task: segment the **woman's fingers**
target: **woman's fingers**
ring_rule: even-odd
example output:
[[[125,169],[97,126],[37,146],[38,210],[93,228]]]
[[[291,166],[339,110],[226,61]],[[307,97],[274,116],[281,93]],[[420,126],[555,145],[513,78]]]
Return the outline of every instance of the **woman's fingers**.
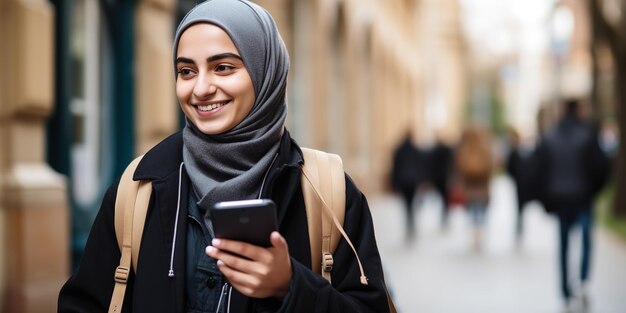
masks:
[[[220,270],[237,290],[248,296],[255,297],[275,297],[280,298],[284,297],[288,289],[292,274],[287,242],[278,232],[273,232],[270,237],[272,246],[268,248],[259,247],[243,242],[221,239],[216,239],[211,243],[214,245],[206,247],[206,254],[217,260]]]
[[[267,267],[259,263],[247,261],[240,263],[239,261],[235,260],[234,264],[240,265],[249,262],[249,266],[243,266],[239,268],[234,267],[222,260],[218,260],[217,264],[220,270],[234,288],[243,294],[250,297],[263,298],[275,296],[281,294],[271,285],[267,285],[267,276],[254,273],[259,271],[264,272],[260,269],[264,267],[266,273],[270,273]],[[228,258],[231,262],[233,259]],[[254,271],[252,272],[244,272],[246,271]]]
[[[212,239],[212,246],[220,250],[225,251],[253,260],[257,260],[260,258],[262,258],[266,249],[255,245],[244,242],[224,239]]]
[[[275,231],[271,233],[270,238],[270,243],[271,241],[273,247],[277,249],[287,251],[288,248],[286,240],[277,231]]]
[[[260,276],[268,275],[270,270],[269,267],[273,262],[275,258],[273,254],[268,249],[237,241],[218,239],[213,239],[213,246],[207,246],[206,251],[207,255],[217,260],[221,260],[234,270],[248,274]]]
[[[226,277],[231,284],[239,291],[244,292],[250,293],[254,290],[260,286],[261,280],[256,276],[247,274],[247,273],[239,271],[228,265],[223,261],[219,260],[217,264],[220,270]]]
[[[221,250],[216,247],[212,246],[207,246],[206,250],[206,254],[216,260],[219,260],[225,263],[230,267],[235,269],[239,271],[248,272],[248,268],[254,268],[253,260],[233,254],[231,251]]]

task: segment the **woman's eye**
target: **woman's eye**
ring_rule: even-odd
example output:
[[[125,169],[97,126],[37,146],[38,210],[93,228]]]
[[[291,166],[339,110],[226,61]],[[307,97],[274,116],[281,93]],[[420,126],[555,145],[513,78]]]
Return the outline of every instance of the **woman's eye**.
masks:
[[[234,68],[233,66],[226,64],[220,64],[216,66],[215,69],[216,72],[228,72],[233,70]]]
[[[178,70],[178,74],[181,76],[188,76],[192,74],[193,73],[190,69],[186,68],[183,68]]]

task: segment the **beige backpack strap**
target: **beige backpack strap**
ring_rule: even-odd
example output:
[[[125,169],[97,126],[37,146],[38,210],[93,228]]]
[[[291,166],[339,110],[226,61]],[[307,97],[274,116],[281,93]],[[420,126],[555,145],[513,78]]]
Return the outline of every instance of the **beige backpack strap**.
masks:
[[[302,148],[304,159],[301,181],[307,216],[307,220],[311,250],[311,262],[313,271],[320,273],[327,281],[331,282],[331,273],[333,265],[333,254],[337,247],[341,234],[345,239],[352,249],[357,259],[361,273],[361,283],[367,286],[367,280],[356,250],[342,227],[345,216],[345,179],[342,161],[339,156],[312,149]]]
[[[115,230],[117,239],[121,254],[120,263],[115,272],[115,285],[108,313],[121,312],[123,302],[129,274],[131,267],[136,271],[138,255],[148,206],[152,187],[150,181],[134,181],[133,176],[137,166],[143,156],[140,156],[131,162],[125,170],[121,178],[118,186],[115,207]]]

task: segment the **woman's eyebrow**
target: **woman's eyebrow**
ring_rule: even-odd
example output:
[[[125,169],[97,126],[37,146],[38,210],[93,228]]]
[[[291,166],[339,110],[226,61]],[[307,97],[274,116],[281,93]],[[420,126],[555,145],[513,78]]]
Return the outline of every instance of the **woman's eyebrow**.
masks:
[[[175,64],[178,65],[180,63],[187,63],[191,64],[195,63],[191,59],[182,57],[177,57],[179,58],[176,58]]]
[[[214,55],[206,59],[207,63],[213,62],[217,60],[229,58],[234,58],[242,61],[242,59],[240,56],[233,53],[223,53],[215,55]],[[175,64],[183,63],[187,63],[192,64],[195,62],[193,60],[188,58],[183,57],[180,57],[176,58]]]
[[[206,59],[207,63],[209,63],[220,59],[229,58],[234,58],[238,59],[242,61],[242,59],[240,56],[233,53],[223,53],[221,54],[214,55]]]

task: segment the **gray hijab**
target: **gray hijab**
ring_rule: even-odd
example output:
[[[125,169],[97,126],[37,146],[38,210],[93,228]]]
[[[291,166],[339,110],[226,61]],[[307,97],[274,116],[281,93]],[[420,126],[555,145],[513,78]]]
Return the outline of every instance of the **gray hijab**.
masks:
[[[218,201],[249,199],[258,197],[265,175],[277,153],[280,139],[283,133],[286,111],[286,85],[289,62],[287,50],[269,13],[258,5],[245,0],[208,0],[194,7],[182,20],[177,29],[174,42],[174,60],[176,59],[177,49],[181,34],[191,25],[199,23],[210,23],[222,28],[231,38],[239,52],[253,83],[256,100],[250,113],[237,126],[223,133],[215,135],[205,135],[188,119],[183,132],[183,159],[195,192],[199,199],[198,205],[205,210]]]

